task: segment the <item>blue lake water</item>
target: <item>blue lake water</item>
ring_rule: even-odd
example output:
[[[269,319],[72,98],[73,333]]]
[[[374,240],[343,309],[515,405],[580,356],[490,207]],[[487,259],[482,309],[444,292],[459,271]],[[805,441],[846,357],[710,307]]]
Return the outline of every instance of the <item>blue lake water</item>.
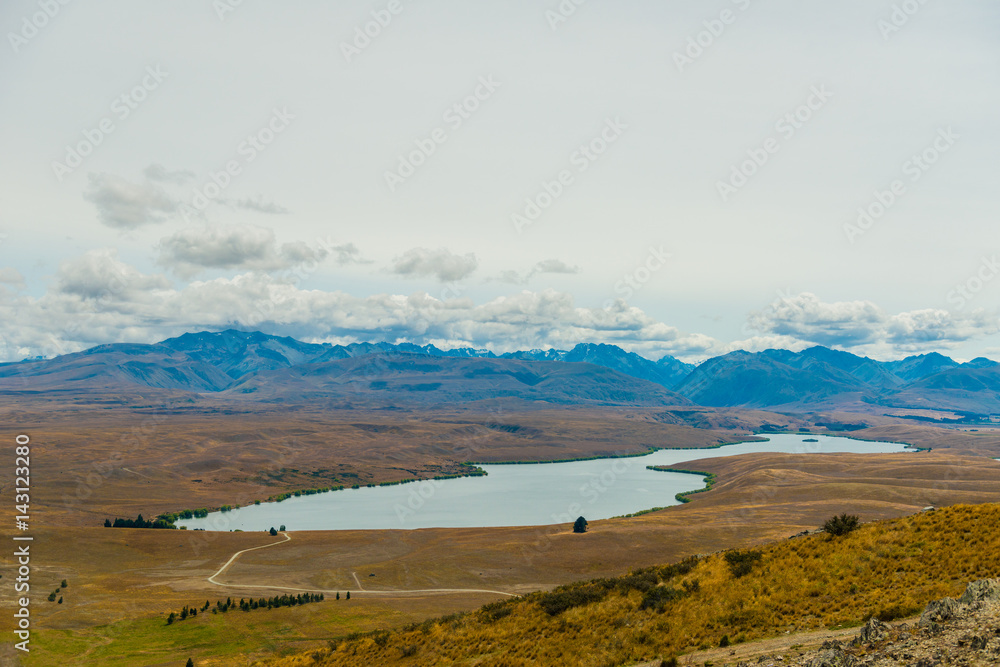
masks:
[[[281,502],[252,505],[225,513],[216,512],[203,519],[179,520],[176,524],[191,529],[260,531],[284,524],[288,530],[409,529],[415,528],[543,525],[570,522],[582,515],[589,520],[609,518],[652,508],[679,504],[674,494],[704,488],[702,476],[647,470],[647,465],[685,467],[685,461],[760,452],[792,453],[807,456],[839,452],[884,454],[914,451],[899,443],[871,442],[821,435],[772,434],[767,441],[744,443],[709,449],[659,450],[645,456],[546,464],[482,465],[488,476],[426,481],[391,486],[351,489],[291,498]],[[807,437],[819,442],[803,442]]]

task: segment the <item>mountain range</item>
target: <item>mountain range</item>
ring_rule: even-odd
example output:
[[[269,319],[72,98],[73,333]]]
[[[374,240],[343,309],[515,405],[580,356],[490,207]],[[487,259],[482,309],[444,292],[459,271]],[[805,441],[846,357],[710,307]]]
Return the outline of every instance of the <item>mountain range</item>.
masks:
[[[613,345],[584,343],[569,350],[530,350],[501,354],[469,348],[442,350],[432,345],[361,343],[346,345],[314,344],[260,332],[231,331],[190,333],[154,344],[109,344],[50,359],[0,364],[0,392],[126,391],[137,386],[272,402],[323,401],[341,405],[433,405],[507,397],[558,404],[638,405],[691,405],[766,409],[796,412],[823,409],[863,409],[868,406],[949,410],[966,413],[1000,413],[1000,364],[980,357],[962,364],[936,352],[885,362],[819,346],[796,352],[775,349],[756,352],[735,351],[692,366],[669,356],[653,361]]]

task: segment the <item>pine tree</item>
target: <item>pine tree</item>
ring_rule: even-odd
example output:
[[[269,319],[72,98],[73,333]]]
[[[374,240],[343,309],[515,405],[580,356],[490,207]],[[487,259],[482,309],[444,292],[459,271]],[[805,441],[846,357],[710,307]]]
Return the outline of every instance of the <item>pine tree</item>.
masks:
[[[187,660],[186,667],[194,667],[194,664],[192,659],[190,658]]]
[[[350,591],[347,591],[346,595],[346,599],[349,600],[350,600],[351,596]]]
[[[112,527],[112,523],[110,519],[106,519],[104,523],[104,527]]]
[[[339,590],[336,594],[336,600],[340,600],[340,595]]]
[[[574,522],[573,533],[583,533],[587,532],[588,522],[582,515]]]
[[[176,618],[176,614],[172,611],[167,618],[167,625],[173,624]]]
[[[57,604],[62,604],[63,602],[63,598],[61,595],[58,599]]]
[[[61,582],[61,588],[67,588],[68,584],[67,580],[65,579],[64,578]]]

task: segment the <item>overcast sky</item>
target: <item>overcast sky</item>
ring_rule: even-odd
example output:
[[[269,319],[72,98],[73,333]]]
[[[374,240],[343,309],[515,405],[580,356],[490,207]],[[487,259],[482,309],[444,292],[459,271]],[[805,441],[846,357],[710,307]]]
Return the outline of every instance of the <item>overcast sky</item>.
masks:
[[[562,1],[214,1],[7,0],[0,10],[5,43],[0,49],[0,359],[59,354],[107,342],[152,342],[184,332],[239,327],[316,341],[388,340],[507,350],[607,341],[656,359],[666,353],[693,361],[736,349],[825,345],[888,360],[935,349],[963,360],[982,355],[1000,359],[997,160],[1000,155],[1000,6],[994,0],[860,0]]]

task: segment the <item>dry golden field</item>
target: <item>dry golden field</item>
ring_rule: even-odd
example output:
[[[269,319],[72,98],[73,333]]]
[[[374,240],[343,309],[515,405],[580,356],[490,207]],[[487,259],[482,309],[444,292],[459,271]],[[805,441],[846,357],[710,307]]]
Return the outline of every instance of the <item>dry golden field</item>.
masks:
[[[692,502],[634,518],[593,522],[583,541],[566,526],[398,531],[294,532],[291,542],[243,554],[219,579],[226,587],[206,581],[237,551],[278,541],[266,534],[104,529],[103,518],[242,503],[293,490],[334,484],[376,482],[462,471],[465,461],[552,460],[637,453],[653,447],[702,447],[747,438],[760,426],[820,429],[812,423],[857,420],[859,415],[814,414],[810,419],[748,411],[674,407],[668,410],[565,410],[488,406],[445,414],[329,413],[304,409],[255,413],[232,406],[145,407],[133,406],[54,403],[12,403],[1,410],[10,437],[23,432],[32,436],[34,575],[37,586],[33,651],[25,665],[182,665],[189,655],[199,664],[240,664],[319,647],[353,632],[394,628],[444,614],[471,610],[503,596],[488,591],[522,594],[588,578],[616,576],[636,568],[784,537],[815,527],[832,514],[850,510],[868,520],[909,515],[925,506],[1000,500],[1000,435],[943,429],[866,416],[873,428],[851,432],[853,437],[909,442],[934,451],[900,455],[757,455],[688,462],[683,467],[717,474],[715,489],[692,496]],[[164,619],[169,612],[219,599],[280,594],[284,589],[353,590],[352,599],[263,611],[204,614],[168,628]],[[44,599],[64,578],[69,582],[61,605]],[[451,592],[378,594],[377,590],[457,589]],[[0,605],[13,606],[11,587],[1,588]],[[5,554],[0,571],[7,581],[14,562]]]

